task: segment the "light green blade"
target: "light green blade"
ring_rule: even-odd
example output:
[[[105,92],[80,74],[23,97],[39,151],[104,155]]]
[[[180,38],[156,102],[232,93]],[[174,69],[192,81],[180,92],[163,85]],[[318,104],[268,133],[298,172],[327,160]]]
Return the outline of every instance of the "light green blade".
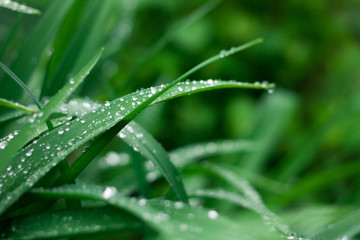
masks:
[[[135,151],[138,151],[142,154],[148,159],[152,161],[155,166],[157,167],[173,189],[178,198],[182,201],[187,203],[188,199],[183,182],[180,175],[172,163],[167,153],[160,143],[155,140],[149,133],[138,124],[131,122],[120,132],[119,136],[127,143],[132,146]]]
[[[11,10],[14,11],[21,13],[28,14],[34,14],[38,15],[42,13],[38,10],[34,8],[26,6],[27,5],[17,3],[17,2],[10,0],[0,0],[0,7],[3,7]]]

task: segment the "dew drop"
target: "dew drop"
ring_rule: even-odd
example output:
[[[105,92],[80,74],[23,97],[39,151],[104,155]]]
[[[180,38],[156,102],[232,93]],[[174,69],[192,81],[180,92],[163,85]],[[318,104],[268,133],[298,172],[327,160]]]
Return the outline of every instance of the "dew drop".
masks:
[[[116,188],[112,187],[106,187],[102,194],[102,197],[106,199],[108,199],[115,195],[117,191]]]
[[[59,136],[60,135],[64,133],[64,130],[63,129],[59,129],[58,132]]]
[[[0,143],[0,149],[5,149],[6,145],[7,145],[7,141],[3,141],[1,142]]]
[[[210,219],[214,219],[218,218],[218,212],[214,210],[210,210],[209,212],[208,210],[208,216]]]

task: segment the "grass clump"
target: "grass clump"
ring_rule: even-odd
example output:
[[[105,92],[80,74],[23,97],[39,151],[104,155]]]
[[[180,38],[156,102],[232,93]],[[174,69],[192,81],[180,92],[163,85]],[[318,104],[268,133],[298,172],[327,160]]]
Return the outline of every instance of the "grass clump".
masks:
[[[138,18],[146,26],[146,11],[154,7],[140,1],[93,1],[57,0],[37,7],[44,10],[40,17],[28,16],[19,17],[13,26],[9,25],[5,48],[1,50],[1,65],[4,74],[0,76],[1,85],[7,87],[0,89],[1,124],[0,155],[0,232],[3,239],[90,239],[280,239],[326,239],[357,238],[359,215],[355,205],[319,205],[315,199],[303,200],[304,194],[328,185],[335,181],[355,174],[360,166],[354,161],[337,168],[310,175],[296,182],[291,178],[307,166],[301,162],[311,153],[313,146],[306,147],[292,163],[279,164],[274,171],[269,171],[277,144],[284,135],[300,103],[298,95],[282,88],[274,90],[275,84],[257,79],[253,82],[207,78],[209,73],[217,76],[219,65],[234,68],[232,61],[240,51],[244,62],[252,51],[261,51],[262,39],[258,38],[228,50],[217,49],[210,58],[180,57],[189,60],[190,67],[184,62],[178,66],[177,61],[182,62],[167,49],[189,47],[181,34],[198,25],[206,25],[207,14],[217,6],[217,2],[206,3],[175,21],[156,42],[145,50],[136,45],[154,36],[137,32]],[[1,11],[12,16],[25,13],[39,14],[41,11],[10,1],[0,1]],[[15,33],[22,31],[19,22],[26,17],[37,23],[24,39]],[[231,134],[225,134],[228,124],[225,120],[228,109],[231,120],[244,118],[253,128],[243,127],[240,120],[230,127]],[[317,213],[316,223],[304,220]],[[213,129],[217,134],[214,138],[211,130],[205,134],[204,129]],[[236,78],[235,70],[224,74]],[[321,133],[309,144],[316,145]],[[239,100],[239,92],[250,92]],[[248,114],[237,116],[241,108]],[[244,136],[228,136],[237,131]],[[20,38],[21,47],[13,44]],[[164,72],[154,73],[160,66]]]

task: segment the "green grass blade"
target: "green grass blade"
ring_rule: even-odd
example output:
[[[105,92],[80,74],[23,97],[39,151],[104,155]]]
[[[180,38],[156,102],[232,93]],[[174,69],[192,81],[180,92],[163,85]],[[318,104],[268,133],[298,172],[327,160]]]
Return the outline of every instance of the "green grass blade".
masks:
[[[130,213],[144,222],[160,234],[159,239],[175,239],[180,236],[184,239],[191,240],[206,239],[210,240],[225,239],[243,239],[247,240],[256,239],[256,233],[247,233],[246,229],[242,228],[239,224],[235,224],[223,217],[215,211],[197,207],[192,207],[181,202],[174,202],[167,200],[148,200],[142,199],[138,200],[125,197],[117,193],[115,188],[109,187],[84,186],[74,185],[65,186],[48,190],[38,189],[31,191],[35,194],[50,198],[86,199],[100,201],[112,206],[117,207]]]
[[[135,151],[138,151],[142,154],[148,159],[157,167],[168,182],[175,193],[180,200],[187,203],[188,199],[183,182],[180,175],[174,166],[169,157],[165,149],[154,139],[150,133],[149,133],[139,125],[134,122],[131,122],[121,131],[120,136],[125,142],[132,146]]]
[[[39,109],[41,109],[42,105],[38,100],[32,93],[21,79],[5,65],[1,62],[0,61],[0,66],[15,82],[24,90],[29,94],[32,99]]]
[[[12,222],[7,227],[5,223],[0,227],[0,230],[4,239],[35,239],[71,237],[79,237],[90,236],[96,234],[110,232],[134,232],[145,232],[144,224],[134,217],[115,208],[107,207],[100,207],[98,208],[89,208],[69,210],[52,211],[21,217]]]
[[[0,7],[3,7],[11,10],[14,11],[21,13],[28,14],[33,14],[40,15],[41,13],[40,11],[34,8],[26,6],[27,5],[17,3],[17,2],[10,0],[0,0]]]
[[[151,104],[152,105],[156,103],[182,96],[204,91],[223,88],[241,88],[268,89],[274,86],[271,84],[267,84],[245,83],[232,81],[210,80],[205,81],[188,81],[176,84],[177,85],[171,88]],[[80,173],[101,150],[116,134],[119,131],[127,124],[126,122],[117,128],[118,130],[105,133],[95,141],[93,146],[92,146],[76,161],[61,177],[56,183],[55,185],[59,185],[73,181]],[[166,87],[166,84],[159,87],[154,87],[136,92],[125,97],[120,102],[125,102],[131,100],[136,101],[144,96],[150,98],[157,92]],[[142,102],[140,101],[131,103],[127,106],[132,107]],[[127,109],[126,105],[122,105],[123,110]],[[66,112],[68,112],[66,107],[62,109]],[[245,143],[239,142],[240,146]],[[226,148],[229,146],[223,146]],[[235,147],[239,149],[239,146]]]
[[[74,1],[72,0],[57,0],[52,2],[51,6],[49,8],[44,14],[19,52],[19,54],[11,66],[12,71],[17,73],[20,79],[22,79],[26,85],[29,79],[38,63],[42,54],[55,34],[66,13]],[[7,88],[0,88],[0,96],[6,99],[18,100],[21,96],[21,92],[12,81],[9,77],[5,77],[0,80],[0,83],[7,86]],[[7,90],[11,88],[11,91]]]
[[[139,152],[130,150],[130,153],[129,153],[131,161],[131,165],[135,175],[137,184],[138,191],[138,195],[143,197],[146,198],[151,198],[151,192],[150,185],[147,180],[146,177],[146,169],[145,169],[143,157]]]
[[[197,9],[184,19],[180,21],[173,26],[146,51],[137,62],[134,67],[130,73],[128,79],[124,82],[132,84],[134,83],[134,79],[136,75],[142,67],[158,53],[181,32],[188,27],[193,24],[204,16],[208,13],[218,5],[218,1],[210,1]]]
[[[263,90],[269,90],[274,88],[276,86],[272,83],[267,83],[265,82],[261,83],[257,82],[253,83],[244,82],[240,82],[233,80],[227,80],[209,79],[207,80],[192,81],[188,80],[184,82],[177,83],[176,86],[172,87],[171,91],[166,92],[153,102],[156,103],[183,96],[204,91],[219,89],[232,88],[254,89]]]
[[[104,50],[100,50],[88,64],[73,78],[52,98],[50,100],[41,110],[41,111],[36,118],[33,123],[29,123],[20,130],[19,134],[12,139],[4,150],[0,151],[0,173],[10,162],[12,157],[28,142],[39,134],[38,132],[48,119],[51,114],[57,110],[57,109],[64,100],[69,97],[82,82],[89,73],[90,71],[95,65],[99,59],[103,51]]]
[[[24,111],[28,113],[34,113],[38,112],[38,111],[31,108],[29,108],[21,104],[15,102],[9,101],[5,99],[0,98],[0,106],[3,106],[15,109],[18,109]]]
[[[250,152],[256,150],[256,144],[252,142],[240,139],[236,140],[221,140],[203,143],[198,143],[183,147],[173,150],[169,153],[172,162],[178,167],[182,167],[197,160],[217,156],[228,154],[243,152]]]
[[[205,159],[209,157],[218,156],[228,154],[254,151],[256,148],[254,143],[248,141],[242,140],[221,140],[210,142],[193,144],[173,150],[169,152],[169,156],[171,160],[175,167],[179,169],[184,167],[196,161],[201,159]],[[146,165],[148,173],[147,174],[147,179],[154,181],[160,177],[158,170],[151,162],[152,161],[147,161]]]
[[[79,71],[84,64],[92,58],[91,54],[102,46],[102,40],[104,37],[106,28],[104,27],[107,23],[111,11],[113,6],[116,1],[103,1],[96,0],[86,3],[81,3],[81,9],[76,9],[83,12],[84,17],[77,28],[73,30],[73,36],[65,51],[62,49],[55,49],[54,55],[61,55],[61,60],[57,65],[52,67],[56,68],[54,75],[51,76],[49,86],[52,86],[42,95],[53,95],[66,83],[68,74],[75,73]],[[59,38],[67,36],[68,35],[60,35]],[[72,13],[77,14],[77,11]],[[72,24],[71,21],[67,24]]]
[[[212,57],[199,64],[188,71],[175,80],[171,85],[174,85],[179,82],[184,80],[193,73],[206,66],[216,61],[232,55],[239,52],[251,47],[252,47],[263,42],[263,39],[259,38],[244,44],[240,46],[230,48],[229,50],[221,50],[219,54]]]

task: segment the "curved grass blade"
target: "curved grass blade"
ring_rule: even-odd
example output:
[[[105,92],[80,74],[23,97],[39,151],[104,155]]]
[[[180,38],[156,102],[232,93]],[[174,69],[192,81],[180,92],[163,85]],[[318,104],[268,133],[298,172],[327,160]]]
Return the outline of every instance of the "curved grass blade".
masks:
[[[250,141],[239,139],[237,140],[221,140],[204,143],[200,143],[194,144],[176,149],[170,152],[170,157],[173,163],[178,167],[182,167],[186,165],[199,159],[202,159],[210,157],[228,154],[243,152],[250,152],[256,150],[256,144]]]
[[[127,143],[132,146],[135,151],[138,151],[142,154],[148,159],[152,161],[155,166],[159,169],[162,174],[169,183],[171,187],[174,191],[178,198],[182,201],[188,203],[188,198],[186,193],[185,188],[180,175],[172,163],[166,151],[150,134],[138,124],[134,122],[130,122],[120,133],[119,136]]]
[[[276,85],[272,83],[262,82],[263,83],[258,82],[252,83],[244,82],[240,82],[233,80],[225,80],[227,81],[217,79],[213,80],[212,78],[207,80],[191,81],[189,80],[176,84],[176,86],[172,87],[171,91],[166,92],[154,101],[153,104],[182,96],[185,96],[195,92],[199,92],[206,91],[213,89],[237,88],[249,89],[268,90],[273,89]],[[141,89],[140,91],[139,93],[141,93]]]
[[[169,156],[172,162],[176,168],[181,168],[200,159],[203,159],[209,157],[222,155],[227,154],[243,152],[247,152],[255,150],[255,144],[249,141],[241,140],[220,140],[206,143],[202,143],[194,144],[184,147],[179,148],[169,152]],[[148,172],[147,175],[147,179],[150,181],[156,180],[160,175],[155,166],[151,161],[147,161],[145,165]]]
[[[5,65],[1,62],[0,61],[0,66],[15,82],[24,90],[29,94],[33,101],[37,106],[40,110],[42,106],[42,105],[38,100],[32,93],[20,78]]]
[[[11,10],[14,11],[26,14],[33,14],[40,15],[41,13],[39,10],[31,7],[29,7],[23,4],[20,4],[14,1],[10,0],[0,0],[0,7],[3,7]]]
[[[38,112],[38,111],[31,108],[29,108],[21,104],[4,99],[0,98],[0,106],[3,106],[15,109],[18,109],[24,111],[28,113],[34,113]]]
[[[75,0],[55,0],[41,18],[20,51],[18,56],[11,66],[12,71],[17,73],[20,79],[26,84],[28,81],[38,63],[40,58],[52,39],[68,10]],[[21,95],[20,89],[17,89],[15,84],[11,81],[9,77],[3,77],[0,82],[3,85],[7,86],[7,88],[0,88],[0,96],[7,99],[16,100],[20,99]],[[11,88],[11,92],[7,90]]]
[[[238,88],[269,89],[273,87],[273,84],[245,83],[233,81],[210,80],[203,81],[189,81],[178,83],[167,91],[165,93],[150,104],[151,105],[164,101],[178,97],[204,91],[223,88]],[[103,135],[103,136],[96,140],[95,145],[86,152],[75,162],[71,165],[61,177],[56,181],[55,185],[59,185],[73,181],[80,173],[106,144],[128,123],[126,121],[123,125],[114,130],[109,131]],[[150,98],[156,93],[169,85],[162,85],[158,87],[152,87],[148,89],[143,89],[134,93],[130,94],[119,100],[114,100],[119,102],[120,110],[124,111],[129,108],[133,108],[138,104],[146,100],[139,101],[140,99],[145,97]],[[118,117],[122,116],[122,114],[118,113]],[[124,104],[130,101],[131,104]],[[116,111],[111,113],[116,115]],[[62,109],[67,111],[66,108]]]
[[[41,239],[84,236],[109,232],[138,232],[145,232],[146,230],[143,223],[129,214],[112,207],[100,207],[98,208],[88,208],[68,210],[52,211],[17,218],[6,227],[6,223],[1,224],[0,230],[4,239]]]
[[[65,99],[69,97],[82,82],[89,73],[90,71],[95,65],[99,59],[103,51],[103,49],[98,52],[90,62],[73,78],[54,96],[50,100],[47,104],[45,104],[40,113],[36,116],[34,120],[26,125],[20,130],[19,134],[12,139],[4,150],[0,152],[0,173],[10,162],[12,157],[28,142],[38,135],[41,132],[38,132],[48,119],[51,114],[56,111],[58,107]]]
[[[0,214],[12,204],[41,178],[62,160],[73,151],[91,139],[103,133],[69,168],[79,161],[78,165],[87,166],[90,162],[118,133],[125,125],[135,117],[151,103],[164,93],[196,71],[213,62],[257,44],[261,42],[261,38],[253,41],[221,53],[199,64],[185,73],[170,84],[161,86],[158,88],[150,88],[145,92],[133,93],[126,96],[107,103],[102,107],[80,117],[64,126],[50,132],[46,134],[37,141],[30,144],[16,155],[10,165],[2,162],[5,168],[0,177]],[[53,107],[60,103],[54,100],[50,106],[50,102],[44,108],[44,115],[38,119],[43,119],[45,115],[45,109],[48,105],[49,110],[53,111]],[[2,161],[10,161],[6,159]]]
[[[112,206],[114,206],[126,211],[139,218],[155,230],[160,234],[159,239],[177,239],[180,235],[182,239],[192,240],[205,239],[211,240],[216,239],[233,240],[241,238],[247,240],[256,239],[256,233],[247,233],[246,229],[242,228],[239,224],[235,224],[223,217],[213,210],[207,210],[203,208],[192,207],[181,202],[174,202],[167,200],[151,200],[128,198],[117,193],[115,188],[107,187],[69,185],[48,190],[44,189],[38,189],[32,190],[32,193],[50,198],[86,199],[100,201]]]

